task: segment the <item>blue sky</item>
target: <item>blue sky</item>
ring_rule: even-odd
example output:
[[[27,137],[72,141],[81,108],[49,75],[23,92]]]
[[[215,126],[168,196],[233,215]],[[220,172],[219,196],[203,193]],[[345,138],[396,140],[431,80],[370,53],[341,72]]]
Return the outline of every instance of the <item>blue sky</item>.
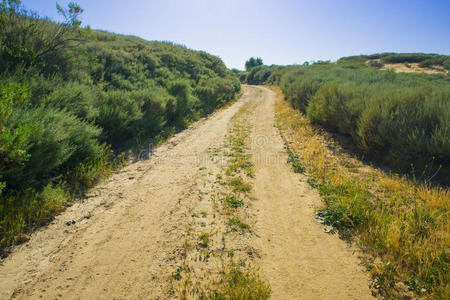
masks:
[[[245,61],[252,56],[262,57],[266,64],[300,64],[305,61],[318,60],[335,60],[344,56],[385,52],[420,52],[450,54],[450,1],[424,0],[371,0],[271,0],[135,0],[131,1],[117,0],[78,0],[77,2],[85,11],[81,18],[84,25],[89,25],[94,29],[100,29],[123,34],[132,34],[148,40],[166,40],[185,45],[190,48],[203,50],[221,57],[228,67],[244,68]],[[55,0],[21,0],[25,7],[36,11],[41,15],[58,20]],[[69,1],[59,0],[59,4],[66,6]]]

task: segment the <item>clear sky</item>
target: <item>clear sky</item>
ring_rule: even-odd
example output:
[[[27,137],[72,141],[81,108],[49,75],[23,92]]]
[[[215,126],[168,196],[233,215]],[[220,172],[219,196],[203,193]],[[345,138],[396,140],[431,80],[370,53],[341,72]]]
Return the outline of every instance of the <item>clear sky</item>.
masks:
[[[78,0],[77,3],[85,10],[81,18],[84,25],[89,25],[94,29],[100,29],[123,34],[132,34],[148,40],[160,40],[171,41],[185,45],[189,48],[203,50],[221,57],[228,67],[243,69],[245,61],[252,56],[262,57],[265,64],[300,64],[305,61],[318,60],[335,60],[344,56],[385,52],[418,52],[450,54],[450,0],[296,0],[108,0]],[[25,7],[57,21],[56,0],[21,0]],[[58,0],[59,5],[67,6],[68,0]]]

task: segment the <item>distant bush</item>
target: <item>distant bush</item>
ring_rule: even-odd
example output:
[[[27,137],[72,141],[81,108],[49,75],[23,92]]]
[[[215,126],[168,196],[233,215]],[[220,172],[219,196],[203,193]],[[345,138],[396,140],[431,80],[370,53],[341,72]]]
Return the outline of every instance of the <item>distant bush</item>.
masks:
[[[419,66],[423,68],[430,68],[434,66],[443,66],[445,62],[448,58],[448,56],[435,54],[417,53],[382,53],[378,54],[368,55],[351,56],[342,58],[338,60],[338,64],[347,63],[364,63],[368,61],[370,66],[380,68],[375,60],[379,60],[382,64],[394,64],[405,63],[403,64],[419,63]]]
[[[376,68],[381,68],[385,65],[383,64],[382,63],[378,61],[373,60],[369,62],[369,66]]]
[[[253,68],[258,66],[262,66],[263,65],[263,61],[262,59],[258,57],[258,58],[251,57],[250,59],[245,62],[245,67],[247,71],[248,71]]]

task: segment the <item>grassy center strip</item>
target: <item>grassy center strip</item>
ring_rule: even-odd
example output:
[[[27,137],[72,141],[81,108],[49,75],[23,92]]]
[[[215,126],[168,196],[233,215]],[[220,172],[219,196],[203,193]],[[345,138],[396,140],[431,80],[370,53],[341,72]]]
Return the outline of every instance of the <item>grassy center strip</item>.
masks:
[[[249,146],[249,138],[251,130],[250,120],[256,105],[250,102],[244,104],[230,122],[230,127],[224,147],[219,149],[214,149],[210,152],[211,160],[218,162],[214,167],[221,171],[214,173],[211,169],[207,172],[209,178],[215,180],[208,191],[204,191],[207,187],[204,183],[198,196],[204,200],[208,198],[208,211],[192,212],[193,219],[186,232],[186,238],[183,254],[186,258],[183,265],[177,268],[172,275],[174,289],[179,299],[269,299],[271,292],[269,285],[260,279],[258,271],[254,266],[254,261],[257,251],[248,243],[253,234],[251,225],[255,222],[249,212],[251,201],[249,195],[252,190],[252,180],[254,173]],[[202,260],[202,265],[197,264]]]

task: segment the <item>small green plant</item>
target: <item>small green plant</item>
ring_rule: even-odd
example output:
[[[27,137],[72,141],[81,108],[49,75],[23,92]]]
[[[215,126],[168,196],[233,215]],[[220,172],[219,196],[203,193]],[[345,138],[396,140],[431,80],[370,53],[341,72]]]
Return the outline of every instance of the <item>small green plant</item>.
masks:
[[[211,234],[207,233],[204,232],[199,235],[200,242],[200,246],[205,248],[209,246],[208,245],[210,240],[210,235]]]
[[[232,249],[228,249],[230,250],[227,250],[227,256],[231,258],[235,257],[234,256],[234,251],[236,250]]]
[[[223,175],[219,173],[217,175],[216,173],[216,178],[220,180],[223,178]]]
[[[237,300],[243,300],[245,299],[250,300],[254,299],[263,300],[269,299],[271,292],[270,286],[261,280],[254,271],[245,271],[241,265],[232,262],[224,267],[223,274],[218,280],[212,280],[209,284],[207,288],[201,291],[200,299],[207,299],[220,300],[224,299]]]
[[[306,170],[304,166],[302,166],[297,156],[293,152],[289,150],[288,153],[288,158],[287,162],[291,164],[295,173],[304,173]]]
[[[181,277],[182,272],[186,272],[186,268],[181,267],[177,267],[177,269],[172,273],[172,277],[173,279],[178,281],[181,280],[182,276]]]
[[[238,228],[243,230],[245,229],[249,229],[249,225],[243,222],[239,217],[235,216],[234,216],[230,218],[228,223],[229,225],[229,226]]]
[[[316,180],[311,178],[309,178],[308,177],[307,182],[312,188],[317,188],[318,186],[318,184]]]
[[[208,260],[210,258],[211,254],[212,253],[208,250],[205,250],[200,252],[200,257],[202,257],[204,261]]]
[[[220,199],[220,200],[226,208],[227,207],[237,208],[243,206],[243,204],[244,204],[242,199],[238,199],[237,197],[233,195],[229,195]]]
[[[229,185],[232,186],[234,191],[237,192],[241,192],[246,193],[251,191],[251,185],[247,183],[244,183],[243,179],[240,177],[237,177],[230,179],[228,182]]]

